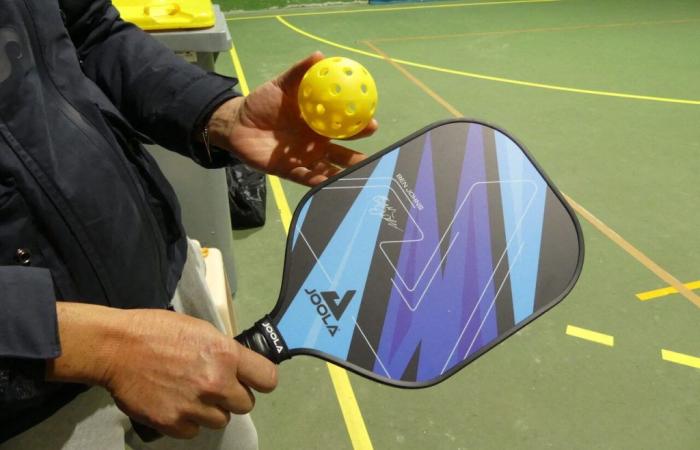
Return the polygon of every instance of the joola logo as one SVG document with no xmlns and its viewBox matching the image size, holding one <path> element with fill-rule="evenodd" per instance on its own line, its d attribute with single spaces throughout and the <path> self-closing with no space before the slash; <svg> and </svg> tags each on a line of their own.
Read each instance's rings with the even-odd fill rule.
<svg viewBox="0 0 700 450">
<path fill-rule="evenodd" d="M 281 354 L 284 349 L 280 342 L 279 336 L 277 334 L 275 330 L 269 322 L 262 322 L 261 324 L 264 329 L 272 341 L 275 347 L 278 354 Z"/>
<path fill-rule="evenodd" d="M 334 336 L 339 329 L 338 325 L 332 323 L 331 314 L 336 321 L 340 319 L 356 292 L 355 290 L 348 290 L 341 299 L 338 293 L 334 291 L 327 291 L 319 292 L 312 290 L 305 289 L 305 293 L 309 296 L 310 301 L 315 307 L 317 313 L 320 317 L 327 329 L 330 335 Z"/>
</svg>

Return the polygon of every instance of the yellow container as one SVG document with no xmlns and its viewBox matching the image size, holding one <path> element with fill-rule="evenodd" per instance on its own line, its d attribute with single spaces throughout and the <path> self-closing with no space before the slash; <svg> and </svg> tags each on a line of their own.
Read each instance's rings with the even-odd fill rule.
<svg viewBox="0 0 700 450">
<path fill-rule="evenodd" d="M 145 30 L 169 30 L 205 28 L 214 26 L 215 18 L 212 4 L 210 0 L 111 0 L 124 20 L 131 22 Z"/>
</svg>

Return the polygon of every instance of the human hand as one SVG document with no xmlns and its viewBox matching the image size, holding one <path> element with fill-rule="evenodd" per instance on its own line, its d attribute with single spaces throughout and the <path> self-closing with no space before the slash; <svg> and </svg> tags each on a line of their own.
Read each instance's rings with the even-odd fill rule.
<svg viewBox="0 0 700 450">
<path fill-rule="evenodd" d="M 211 144 L 231 151 L 248 164 L 265 172 L 311 186 L 323 181 L 344 169 L 365 159 L 365 155 L 338 144 L 330 142 L 329 138 L 316 133 L 302 120 L 297 101 L 298 86 L 303 76 L 312 65 L 324 58 L 320 52 L 316 52 L 293 66 L 287 71 L 256 89 L 246 97 L 235 98 L 224 103 L 213 114 L 208 125 Z M 363 131 L 355 135 L 353 139 L 370 136 L 379 126 L 374 118 Z"/>
<path fill-rule="evenodd" d="M 276 366 L 265 358 L 245 348 L 204 321 L 169 311 L 157 310 L 122 310 L 82 304 L 59 304 L 59 323 L 63 354 L 47 366 L 48 379 L 84 382 L 103 386 L 110 392 L 119 408 L 133 419 L 167 435 L 178 438 L 191 438 L 197 435 L 201 426 L 218 429 L 227 425 L 231 413 L 240 414 L 248 412 L 255 406 L 252 390 L 270 393 L 277 385 Z"/>
</svg>

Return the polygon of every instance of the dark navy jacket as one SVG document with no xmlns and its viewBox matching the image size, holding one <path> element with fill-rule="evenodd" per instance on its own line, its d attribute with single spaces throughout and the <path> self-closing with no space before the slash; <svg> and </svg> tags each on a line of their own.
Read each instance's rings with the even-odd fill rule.
<svg viewBox="0 0 700 450">
<path fill-rule="evenodd" d="M 55 306 L 57 300 L 81 301 L 121 308 L 167 308 L 185 260 L 186 244 L 176 197 L 151 157 L 140 144 L 148 138 L 207 167 L 218 167 L 229 163 L 229 155 L 219 151 L 210 156 L 193 138 L 214 108 L 233 95 L 235 80 L 207 73 L 181 60 L 143 32 L 121 20 L 109 0 L 0 0 L 0 443 L 53 413 L 81 390 L 80 386 L 43 382 L 43 360 L 60 355 Z"/>
</svg>

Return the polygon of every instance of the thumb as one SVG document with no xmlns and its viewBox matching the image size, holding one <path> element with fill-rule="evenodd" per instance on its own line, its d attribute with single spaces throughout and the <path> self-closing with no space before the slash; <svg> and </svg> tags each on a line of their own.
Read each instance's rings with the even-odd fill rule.
<svg viewBox="0 0 700 450">
<path fill-rule="evenodd" d="M 285 72 L 278 76 L 275 82 L 281 88 L 283 92 L 290 93 L 294 91 L 298 86 L 307 70 L 316 63 L 324 58 L 324 56 L 320 51 L 316 51 L 304 59 L 298 62 Z"/>
</svg>

